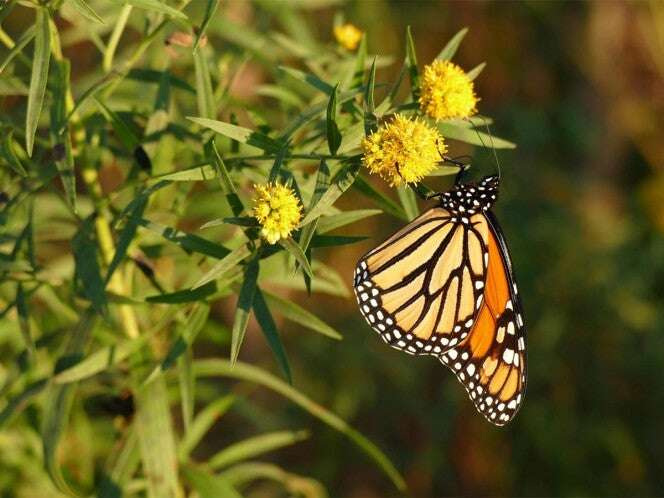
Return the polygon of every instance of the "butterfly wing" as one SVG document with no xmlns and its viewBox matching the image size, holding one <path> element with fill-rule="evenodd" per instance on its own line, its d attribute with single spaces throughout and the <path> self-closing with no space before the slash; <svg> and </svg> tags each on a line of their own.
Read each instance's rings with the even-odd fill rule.
<svg viewBox="0 0 664 498">
<path fill-rule="evenodd" d="M 511 261 L 502 232 L 494 216 L 486 212 L 489 229 L 487 242 L 488 252 L 488 262 L 483 303 L 469 336 L 457 346 L 441 355 L 440 360 L 450 368 L 465 387 L 476 408 L 492 423 L 503 426 L 515 416 L 521 405 L 526 387 L 526 331 L 523 320 L 521 305 L 513 275 Z"/>
<path fill-rule="evenodd" d="M 488 261 L 488 249 L 486 244 L 489 228 L 487 220 L 483 214 L 476 214 L 468 218 L 454 216 L 440 205 L 425 212 L 382 244 L 359 260 L 355 273 L 354 288 L 361 311 L 373 329 L 391 346 L 411 354 L 438 354 L 452 348 L 467 337 L 484 297 L 483 289 Z"/>
</svg>

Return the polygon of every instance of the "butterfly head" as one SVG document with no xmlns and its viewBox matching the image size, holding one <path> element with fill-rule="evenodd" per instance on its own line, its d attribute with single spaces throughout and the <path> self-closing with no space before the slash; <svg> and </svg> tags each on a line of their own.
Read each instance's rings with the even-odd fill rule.
<svg viewBox="0 0 664 498">
<path fill-rule="evenodd" d="M 478 183 L 469 183 L 456 185 L 453 189 L 442 194 L 441 201 L 442 206 L 455 215 L 473 214 L 486 211 L 490 208 L 497 199 L 499 184 L 499 177 L 494 175 L 485 177 Z"/>
</svg>

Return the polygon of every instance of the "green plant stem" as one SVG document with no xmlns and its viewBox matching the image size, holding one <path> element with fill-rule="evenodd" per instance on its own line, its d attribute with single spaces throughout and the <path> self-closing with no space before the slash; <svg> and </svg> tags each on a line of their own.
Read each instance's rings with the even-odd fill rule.
<svg viewBox="0 0 664 498">
<path fill-rule="evenodd" d="M 108 42 L 103 58 L 102 67 L 105 73 L 109 73 L 112 68 L 114 55 L 123 32 L 126 26 L 128 19 L 133 7 L 127 3 L 123 7 L 117 20 Z"/>
<path fill-rule="evenodd" d="M 283 159 L 301 159 L 322 160 L 324 159 L 329 160 L 348 160 L 357 156 L 321 154 L 290 154 L 283 157 Z M 257 155 L 253 156 L 231 156 L 223 159 L 227 162 L 239 162 L 247 160 L 266 160 L 273 161 L 279 156 L 275 155 Z"/>
</svg>

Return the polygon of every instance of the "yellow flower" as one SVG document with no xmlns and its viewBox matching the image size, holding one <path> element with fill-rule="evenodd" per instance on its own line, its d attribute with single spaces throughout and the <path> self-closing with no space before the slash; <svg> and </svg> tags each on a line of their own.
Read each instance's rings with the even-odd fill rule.
<svg viewBox="0 0 664 498">
<path fill-rule="evenodd" d="M 394 186 L 399 186 L 403 184 L 416 183 L 436 168 L 446 150 L 443 138 L 436 130 L 423 121 L 417 118 L 411 119 L 402 115 L 396 115 L 391 122 L 384 125 L 363 140 L 362 147 L 364 153 L 363 160 L 364 165 L 373 173 L 377 174 Z"/>
<path fill-rule="evenodd" d="M 276 182 L 254 186 L 256 192 L 252 214 L 261 225 L 261 234 L 265 240 L 272 244 L 283 238 L 288 238 L 300 221 L 302 207 L 293 190 Z"/>
<path fill-rule="evenodd" d="M 347 22 L 346 24 L 340 25 L 334 27 L 334 36 L 339 44 L 348 50 L 355 50 L 361 40 L 363 33 L 355 26 Z"/>
<path fill-rule="evenodd" d="M 465 118 L 471 116 L 477 112 L 476 104 L 479 100 L 475 94 L 473 82 L 460 67 L 448 61 L 436 60 L 432 64 L 425 66 L 422 77 L 420 103 L 421 110 L 435 120 L 454 118 Z"/>
</svg>

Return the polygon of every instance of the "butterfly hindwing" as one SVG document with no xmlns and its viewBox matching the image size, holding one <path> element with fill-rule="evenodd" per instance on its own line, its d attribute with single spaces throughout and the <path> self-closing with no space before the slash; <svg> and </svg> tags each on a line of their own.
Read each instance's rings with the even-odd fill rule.
<svg viewBox="0 0 664 498">
<path fill-rule="evenodd" d="M 489 228 L 485 216 L 480 213 L 464 216 L 455 216 L 441 206 L 428 210 L 360 260 L 356 268 L 354 287 L 360 309 L 372 328 L 391 346 L 411 354 L 426 354 L 437 355 L 453 347 L 467 337 L 482 302 L 488 255 L 486 243 Z"/>
<path fill-rule="evenodd" d="M 505 425 L 515 416 L 522 403 L 526 384 L 526 334 L 518 292 L 511 269 L 511 261 L 498 224 L 492 214 L 487 212 L 490 229 L 488 244 L 489 260 L 483 304 L 469 337 L 453 349 L 440 356 L 441 361 L 455 372 L 459 381 L 463 384 L 476 407 L 489 421 L 497 425 Z"/>
</svg>

